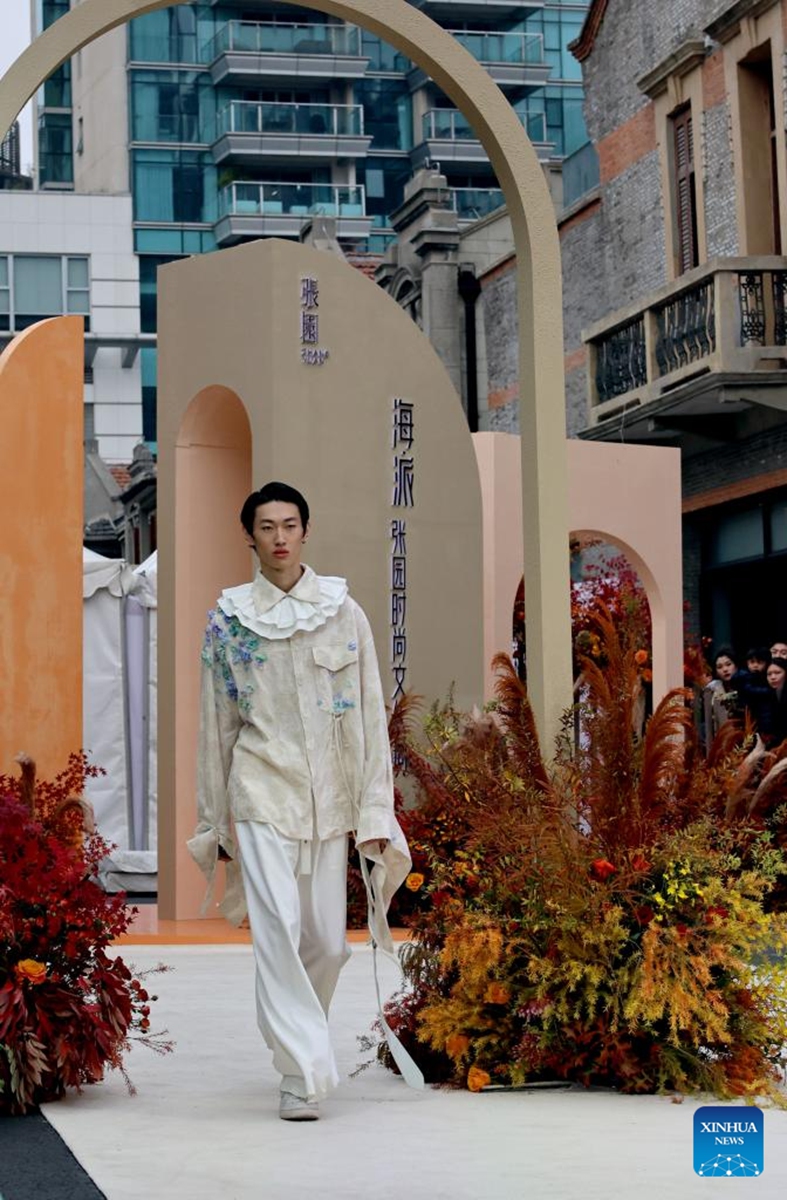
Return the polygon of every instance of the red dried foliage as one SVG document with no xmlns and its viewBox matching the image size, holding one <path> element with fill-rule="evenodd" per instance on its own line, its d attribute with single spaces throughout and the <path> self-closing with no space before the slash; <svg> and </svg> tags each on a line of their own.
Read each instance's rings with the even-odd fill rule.
<svg viewBox="0 0 787 1200">
<path fill-rule="evenodd" d="M 134 913 L 126 908 L 124 894 L 107 895 L 94 881 L 98 866 L 111 847 L 92 832 L 92 820 L 81 796 L 86 778 L 97 773 L 82 754 L 73 754 L 66 769 L 52 782 L 36 781 L 33 762 L 23 759 L 21 778 L 0 777 L 0 1073 L 0 1113 L 25 1113 L 41 1103 L 61 1098 L 66 1090 L 101 1080 L 106 1067 L 120 1068 L 132 1033 L 164 1053 L 170 1044 L 149 1035 L 149 997 L 121 958 L 108 956 L 108 946 L 127 929 Z"/>
</svg>

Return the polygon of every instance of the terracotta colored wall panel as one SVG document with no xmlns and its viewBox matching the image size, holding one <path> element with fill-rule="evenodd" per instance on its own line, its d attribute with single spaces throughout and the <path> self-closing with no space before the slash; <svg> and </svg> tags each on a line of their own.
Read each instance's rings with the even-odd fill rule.
<svg viewBox="0 0 787 1200">
<path fill-rule="evenodd" d="M 68 754 L 82 745 L 82 540 L 83 512 L 83 318 L 65 317 L 41 322 L 16 338 L 0 358 L 0 511 L 0 577 L 3 586 L 0 613 L 0 669 L 2 681 L 2 708 L 0 712 L 0 773 L 13 773 L 15 755 L 22 750 L 35 757 L 40 776 L 50 777 L 64 767 Z"/>
</svg>

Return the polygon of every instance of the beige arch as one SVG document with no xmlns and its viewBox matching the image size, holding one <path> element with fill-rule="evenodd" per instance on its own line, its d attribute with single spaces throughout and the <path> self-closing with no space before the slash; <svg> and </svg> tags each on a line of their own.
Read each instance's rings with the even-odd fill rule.
<svg viewBox="0 0 787 1200">
<path fill-rule="evenodd" d="M 569 575 L 566 549 L 568 529 L 560 250 L 553 207 L 538 159 L 514 111 L 483 67 L 447 32 L 404 0 L 310 0 L 312 7 L 361 26 L 381 36 L 425 70 L 456 103 L 482 141 L 503 190 L 511 219 L 517 258 L 517 286 L 519 319 L 520 417 L 523 490 L 524 561 L 529 610 L 527 654 L 531 696 L 540 731 L 550 745 L 558 731 L 561 711 L 571 702 Z M 60 64 L 98 36 L 137 16 L 171 6 L 171 0 L 84 0 L 36 39 L 0 80 L 0 138 L 4 135 L 25 103 Z"/>
</svg>

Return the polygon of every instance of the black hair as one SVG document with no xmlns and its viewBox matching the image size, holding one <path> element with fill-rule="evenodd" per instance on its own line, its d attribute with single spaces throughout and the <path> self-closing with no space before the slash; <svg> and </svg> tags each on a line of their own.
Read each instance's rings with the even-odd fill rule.
<svg viewBox="0 0 787 1200">
<path fill-rule="evenodd" d="M 277 501 L 296 505 L 300 514 L 302 526 L 305 533 L 309 520 L 309 506 L 303 495 L 296 489 L 285 483 L 274 481 L 267 483 L 263 487 L 249 495 L 243 505 L 240 515 L 240 520 L 246 532 L 252 537 L 256 511 L 259 506 Z"/>
<path fill-rule="evenodd" d="M 726 644 L 718 647 L 715 652 L 713 658 L 714 666 L 718 659 L 723 656 L 729 658 L 737 667 L 738 663 L 738 656 L 731 645 Z"/>
<path fill-rule="evenodd" d="M 770 660 L 771 656 L 768 648 L 761 646 L 756 646 L 748 650 L 746 654 L 746 660 L 747 662 L 751 660 L 762 661 L 767 664 Z"/>
</svg>

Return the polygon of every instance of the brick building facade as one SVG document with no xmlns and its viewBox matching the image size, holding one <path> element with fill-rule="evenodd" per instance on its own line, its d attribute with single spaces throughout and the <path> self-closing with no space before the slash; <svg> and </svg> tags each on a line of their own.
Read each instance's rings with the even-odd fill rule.
<svg viewBox="0 0 787 1200">
<path fill-rule="evenodd" d="M 787 56 L 787 0 L 666 0 L 647 6 L 624 0 L 593 0 L 581 35 L 572 48 L 583 67 L 586 125 L 598 157 L 598 182 L 559 216 L 563 268 L 567 423 L 570 436 L 680 446 L 683 460 L 684 560 L 688 631 L 738 645 L 787 638 L 787 260 L 781 254 L 787 243 Z M 516 370 L 502 344 L 513 297 L 513 258 L 481 275 L 489 370 L 487 428 L 516 429 Z"/>
</svg>

